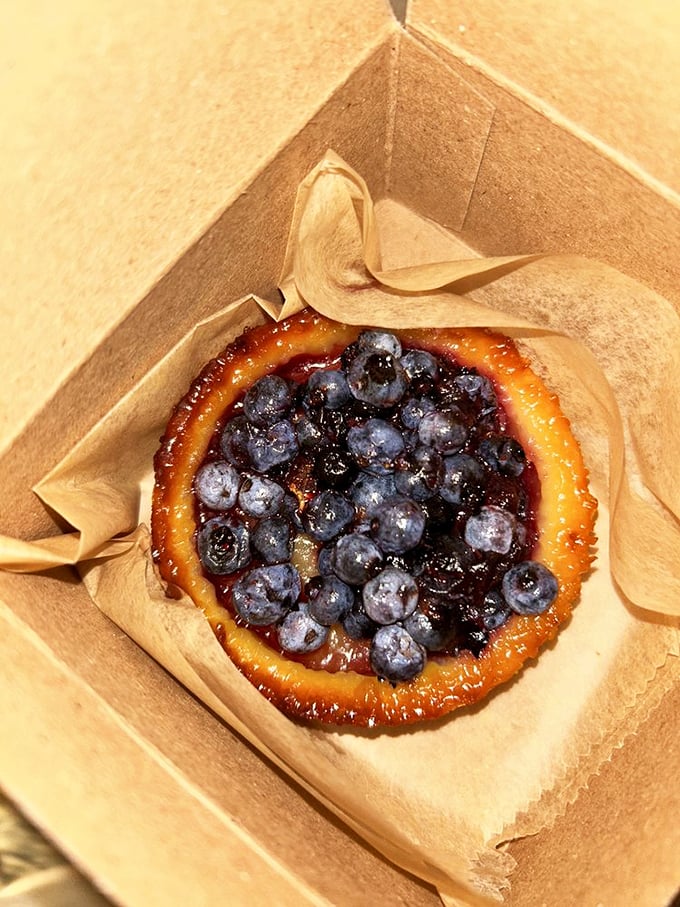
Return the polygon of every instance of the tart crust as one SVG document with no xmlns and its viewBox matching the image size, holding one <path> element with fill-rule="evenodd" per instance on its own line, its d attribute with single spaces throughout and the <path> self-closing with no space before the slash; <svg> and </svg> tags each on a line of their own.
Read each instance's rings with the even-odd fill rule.
<svg viewBox="0 0 680 907">
<path fill-rule="evenodd" d="M 411 681 L 394 686 L 370 674 L 312 669 L 272 649 L 258 633 L 236 623 L 217 599 L 214 585 L 205 577 L 195 547 L 194 475 L 204 458 L 223 413 L 253 382 L 296 356 L 324 356 L 353 342 L 363 328 L 329 321 L 309 309 L 276 325 L 267 324 L 247 331 L 206 367 L 174 410 L 155 458 L 156 481 L 152 509 L 153 553 L 163 580 L 187 593 L 207 617 L 225 651 L 243 674 L 273 703 L 291 717 L 357 726 L 402 725 L 439 717 L 459 707 L 478 702 L 494 688 L 510 679 L 555 635 L 571 613 L 592 560 L 596 503 L 588 490 L 587 474 L 579 447 L 555 397 L 531 369 L 510 339 L 483 329 L 394 330 L 404 344 L 453 357 L 460 365 L 474 367 L 492 380 L 510 421 L 510 428 L 536 467 L 541 489 L 536 511 L 538 538 L 532 557 L 544 563 L 558 579 L 559 594 L 548 610 L 537 616 L 513 615 L 492 637 L 478 658 L 469 652 L 428 660 L 423 672 Z"/>
</svg>

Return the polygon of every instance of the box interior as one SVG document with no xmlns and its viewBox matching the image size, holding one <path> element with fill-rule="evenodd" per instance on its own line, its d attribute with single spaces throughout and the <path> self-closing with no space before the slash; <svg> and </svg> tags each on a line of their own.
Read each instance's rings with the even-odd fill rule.
<svg viewBox="0 0 680 907">
<path fill-rule="evenodd" d="M 60 529 L 30 491 L 31 486 L 196 322 L 249 291 L 274 299 L 295 187 L 329 146 L 365 177 L 375 198 L 390 197 L 449 229 L 478 252 L 503 255 L 540 250 L 573 252 L 604 260 L 680 304 L 677 251 L 680 225 L 674 201 L 496 81 L 451 53 L 440 33 L 414 20 L 408 34 L 371 9 L 383 32 L 350 74 L 286 142 L 279 136 L 270 156 L 252 156 L 232 201 L 214 218 L 206 210 L 183 234 L 188 250 L 165 268 L 147 294 L 126 298 L 122 317 L 20 430 L 1 459 L 5 500 L 1 531 L 27 539 Z M 126 903 L 167 903 L 181 892 L 238 897 L 253 889 L 277 892 L 277 902 L 360 903 L 359 891 L 380 889 L 383 903 L 437 904 L 435 890 L 395 869 L 363 845 L 203 708 L 94 608 L 72 573 L 61 569 L 42 576 L 0 575 L 3 663 L 10 685 L 5 684 L 6 743 L 0 750 L 0 777 L 9 792 L 113 898 Z M 516 903 L 532 903 L 531 867 L 579 831 L 580 803 L 549 832 L 545 852 L 533 840 L 510 845 L 520 862 Z M 595 806 L 609 808 L 608 797 L 625 785 L 625 770 L 615 767 L 594 781 Z M 643 863 L 636 861 L 641 905 L 672 895 L 672 870 L 652 890 L 645 881 Z M 636 744 L 660 774 L 670 752 L 649 729 Z M 583 889 L 583 878 L 558 872 L 561 894 Z M 668 696 L 657 727 L 670 734 Z M 149 714 L 145 701 L 163 703 L 162 713 Z M 304 840 L 304 851 L 290 844 Z"/>
</svg>

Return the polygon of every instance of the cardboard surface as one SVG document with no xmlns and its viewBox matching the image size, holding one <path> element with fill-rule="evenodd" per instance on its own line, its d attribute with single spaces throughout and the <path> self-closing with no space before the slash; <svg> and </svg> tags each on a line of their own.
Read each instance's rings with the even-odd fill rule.
<svg viewBox="0 0 680 907">
<path fill-rule="evenodd" d="M 453 5 L 445 0 L 411 0 L 407 20 L 410 28 L 436 40 L 444 39 L 455 55 L 474 69 L 482 69 L 552 119 L 558 119 L 582 139 L 604 151 L 642 180 L 652 182 L 668 194 L 680 192 L 680 87 L 677 77 L 677 51 L 680 38 L 680 7 L 671 0 L 652 0 L 643 4 L 633 0 L 573 0 L 567 3 L 546 3 L 539 0 L 512 4 L 498 0 L 464 0 Z"/>
<path fill-rule="evenodd" d="M 29 537 L 57 528 L 29 489 L 193 323 L 244 292 L 272 293 L 288 226 L 280 219 L 300 178 L 330 144 L 364 175 L 378 198 L 384 191 L 450 227 L 478 251 L 502 254 L 549 249 L 582 252 L 607 261 L 678 302 L 680 223 L 671 191 L 677 177 L 677 60 L 662 65 L 673 23 L 673 4 L 601 8 L 608 27 L 599 32 L 598 12 L 584 2 L 537 16 L 534 4 L 476 5 L 474 10 L 421 0 L 411 7 L 411 32 L 395 58 L 396 27 L 383 4 L 250 4 L 248 13 L 218 4 L 136 6 L 124 0 L 97 11 L 71 0 L 49 22 L 36 3 L 15 11 L 2 36 L 7 92 L 2 101 L 9 125 L 0 170 L 7 178 L 3 235 L 2 352 L 5 386 L 2 421 L 3 531 Z M 110 894 L 123 903 L 171 903 L 223 899 L 286 903 L 366 903 L 365 892 L 381 891 L 381 903 L 435 904 L 435 892 L 380 860 L 260 759 L 98 613 L 70 573 L 44 577 L 0 576 L 4 740 L 0 750 L 0 782 Z M 626 904 L 629 889 L 644 906 L 664 907 L 677 877 L 676 693 L 672 693 L 552 829 L 507 848 L 518 861 L 511 904 Z M 475 18 L 473 62 L 460 42 L 459 11 Z M 563 42 L 567 15 L 584 39 L 575 51 Z M 398 140 L 406 126 L 414 144 L 408 154 Z M 259 196 L 244 191 L 257 172 Z"/>
<path fill-rule="evenodd" d="M 0 37 L 1 95 L 4 139 L 0 150 L 2 317 L 7 328 L 0 335 L 5 387 L 0 414 L 0 437 L 5 444 L 15 437 L 43 402 L 134 308 L 138 301 L 243 189 L 247 180 L 301 130 L 359 63 L 381 44 L 393 22 L 383 0 L 355 3 L 274 4 L 261 0 L 242 5 L 215 0 L 139 4 L 117 0 L 93 10 L 87 0 L 70 0 L 50 15 L 33 0 L 8 9 Z M 57 311 L 60 331 L 53 330 Z M 131 356 L 126 368 L 138 365 Z"/>
</svg>

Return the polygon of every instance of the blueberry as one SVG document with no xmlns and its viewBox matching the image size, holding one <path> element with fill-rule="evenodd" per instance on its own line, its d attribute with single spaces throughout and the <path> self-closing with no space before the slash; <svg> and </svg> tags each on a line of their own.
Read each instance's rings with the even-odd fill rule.
<svg viewBox="0 0 680 907">
<path fill-rule="evenodd" d="M 251 550 L 267 564 L 283 563 L 291 559 L 293 547 L 293 540 L 290 523 L 284 518 L 279 516 L 261 520 L 252 530 L 250 537 Z"/>
<path fill-rule="evenodd" d="M 307 414 L 301 413 L 294 417 L 293 421 L 297 439 L 300 448 L 306 450 L 313 450 L 319 447 L 325 441 L 325 434 L 318 422 L 314 420 Z"/>
<path fill-rule="evenodd" d="M 383 552 L 399 554 L 416 547 L 421 540 L 425 526 L 425 516 L 419 505 L 414 501 L 404 496 L 399 495 L 390 499 L 375 509 L 371 521 L 371 534 Z"/>
<path fill-rule="evenodd" d="M 511 438 L 504 436 L 494 436 L 483 440 L 479 445 L 478 455 L 492 469 L 504 475 L 517 477 L 522 474 L 526 464 L 526 455 L 520 443 Z"/>
<path fill-rule="evenodd" d="M 343 618 L 342 621 L 343 628 L 347 634 L 353 639 L 371 639 L 375 633 L 377 626 L 366 613 L 361 603 L 357 601 Z"/>
<path fill-rule="evenodd" d="M 224 461 L 219 460 L 206 463 L 197 471 L 194 482 L 194 490 L 201 503 L 214 510 L 221 511 L 229 510 L 236 502 L 240 480 L 240 474 L 234 466 Z"/>
<path fill-rule="evenodd" d="M 503 625 L 507 620 L 510 615 L 511 611 L 500 592 L 492 590 L 488 592 L 484 598 L 481 608 L 481 615 L 484 627 L 488 631 L 492 631 Z"/>
<path fill-rule="evenodd" d="M 443 457 L 443 474 L 441 486 L 439 492 L 442 498 L 449 503 L 461 506 L 476 506 L 483 498 L 484 470 L 480 463 L 472 456 L 462 453 Z"/>
<path fill-rule="evenodd" d="M 288 462 L 295 457 L 299 449 L 298 443 L 292 423 L 286 419 L 274 424 L 267 429 L 255 435 L 248 443 L 247 448 L 253 467 L 260 472 L 266 472 L 277 466 Z"/>
<path fill-rule="evenodd" d="M 479 562 L 480 555 L 467 546 L 463 540 L 455 536 L 442 535 L 430 552 L 426 569 L 424 573 L 419 579 L 420 586 L 434 595 L 450 596 L 455 593 L 466 591 L 468 585 Z"/>
<path fill-rule="evenodd" d="M 376 675 L 393 683 L 411 680 L 423 670 L 426 660 L 426 651 L 424 647 L 415 641 L 403 627 L 395 624 L 378 628 L 373 638 L 370 649 L 370 659 L 372 668 Z"/>
<path fill-rule="evenodd" d="M 434 401 L 427 397 L 410 397 L 401 408 L 400 413 L 400 419 L 405 428 L 413 430 L 418 429 L 423 416 L 427 413 L 433 412 L 436 408 Z"/>
<path fill-rule="evenodd" d="M 352 588 L 334 575 L 322 577 L 314 577 L 308 584 L 306 590 L 309 614 L 317 621 L 324 626 L 330 626 L 344 618 L 354 604 L 355 596 Z"/>
<path fill-rule="evenodd" d="M 427 603 L 421 603 L 417 609 L 403 621 L 403 625 L 416 642 L 425 647 L 430 651 L 440 651 L 446 648 L 453 636 L 453 624 L 450 610 L 443 607 L 432 607 Z"/>
<path fill-rule="evenodd" d="M 516 521 L 512 513 L 493 507 L 482 507 L 480 513 L 469 518 L 465 525 L 464 537 L 467 544 L 475 550 L 507 554 L 512 546 L 514 533 L 516 526 Z"/>
<path fill-rule="evenodd" d="M 255 434 L 259 433 L 258 429 L 251 425 L 243 415 L 234 416 L 225 426 L 220 437 L 220 446 L 225 459 L 240 469 L 250 467 L 250 455 L 248 449 L 248 445 Z"/>
<path fill-rule="evenodd" d="M 443 464 L 441 455 L 434 449 L 420 444 L 408 455 L 399 462 L 395 475 L 395 485 L 398 492 L 419 502 L 426 500 L 434 495 L 441 484 Z"/>
<path fill-rule="evenodd" d="M 489 641 L 489 634 L 483 627 L 479 627 L 474 623 L 463 623 L 460 627 L 457 642 L 460 649 L 468 649 L 475 657 L 479 656 Z"/>
<path fill-rule="evenodd" d="M 277 634 L 279 643 L 284 650 L 291 653 L 300 654 L 308 653 L 319 649 L 326 641 L 328 634 L 328 628 L 317 622 L 307 610 L 302 609 L 288 612 L 277 628 Z"/>
<path fill-rule="evenodd" d="M 387 567 L 364 585 L 362 592 L 362 597 L 365 611 L 372 620 L 380 624 L 389 624 L 401 621 L 414 612 L 418 602 L 418 588 L 414 579 L 405 571 L 392 567 Z"/>
<path fill-rule="evenodd" d="M 245 394 L 243 405 L 246 418 L 253 424 L 257 426 L 265 427 L 281 420 L 290 410 L 292 403 L 292 392 L 287 382 L 282 378 L 276 375 L 266 375 L 254 383 Z"/>
<path fill-rule="evenodd" d="M 325 576 L 333 574 L 333 567 L 334 549 L 332 546 L 326 547 L 323 546 L 318 549 L 317 558 L 317 570 L 321 576 Z"/>
<path fill-rule="evenodd" d="M 247 475 L 243 481 L 238 496 L 239 505 L 245 513 L 260 518 L 272 516 L 279 511 L 283 503 L 285 493 L 283 487 L 270 478 L 256 475 Z"/>
<path fill-rule="evenodd" d="M 361 585 L 377 573 L 382 562 L 383 556 L 381 551 L 375 543 L 369 538 L 356 532 L 339 538 L 333 549 L 331 562 L 333 571 L 340 579 L 351 585 Z"/>
<path fill-rule="evenodd" d="M 361 472 L 349 488 L 349 495 L 358 511 L 364 515 L 370 517 L 376 507 L 396 494 L 395 479 L 393 475 L 376 475 L 366 472 Z"/>
<path fill-rule="evenodd" d="M 350 428 L 347 437 L 347 447 L 350 454 L 363 469 L 376 474 L 386 474 L 393 471 L 395 462 L 404 449 L 404 440 L 400 431 L 395 427 L 382 419 L 372 418 L 363 424 Z"/>
<path fill-rule="evenodd" d="M 225 575 L 234 573 L 247 565 L 250 560 L 249 537 L 248 531 L 242 523 L 225 517 L 217 517 L 207 521 L 199 530 L 197 538 L 197 548 L 200 560 L 206 570 L 216 575 Z"/>
<path fill-rule="evenodd" d="M 467 440 L 468 432 L 462 419 L 460 411 L 456 408 L 448 408 L 427 413 L 422 417 L 418 429 L 418 435 L 421 443 L 432 447 L 444 454 L 455 453 L 461 450 Z"/>
<path fill-rule="evenodd" d="M 460 374 L 454 380 L 455 385 L 471 398 L 480 401 L 488 407 L 494 409 L 498 406 L 494 388 L 492 382 L 487 378 L 475 372 Z"/>
<path fill-rule="evenodd" d="M 282 564 L 254 568 L 238 580 L 232 588 L 232 601 L 237 613 L 247 622 L 256 626 L 267 626 L 280 620 L 297 602 L 301 589 L 300 577 L 296 569 L 291 564 Z"/>
<path fill-rule="evenodd" d="M 406 373 L 412 383 L 426 379 L 433 381 L 437 378 L 439 371 L 437 359 L 431 354 L 425 351 L 419 350 L 408 350 L 401 358 L 400 362 Z"/>
<path fill-rule="evenodd" d="M 502 586 L 503 596 L 509 607 L 518 614 L 529 615 L 542 613 L 553 603 L 558 593 L 558 581 L 552 572 L 542 564 L 535 561 L 524 561 L 509 569 L 503 577 Z"/>
<path fill-rule="evenodd" d="M 387 353 L 396 359 L 400 358 L 402 354 L 402 348 L 400 340 L 392 333 L 384 331 L 367 329 L 361 332 L 358 338 L 358 345 L 360 349 Z"/>
<path fill-rule="evenodd" d="M 330 490 L 324 490 L 312 498 L 305 509 L 303 516 L 303 524 L 307 532 L 316 540 L 326 542 L 331 540 L 340 534 L 352 521 L 354 517 L 354 506 L 343 494 Z"/>
<path fill-rule="evenodd" d="M 320 487 L 345 488 L 356 473 L 356 464 L 347 450 L 339 445 L 331 445 L 320 450 L 314 460 L 313 470 Z"/>
<path fill-rule="evenodd" d="M 281 515 L 285 517 L 290 522 L 292 527 L 296 530 L 301 531 L 303 527 L 300 511 L 299 501 L 296 495 L 290 491 L 285 491 L 284 498 L 280 510 Z"/>
<path fill-rule="evenodd" d="M 307 382 L 306 400 L 313 406 L 322 406 L 328 409 L 339 409 L 352 399 L 344 371 L 333 369 L 316 371 L 311 374 Z"/>
<path fill-rule="evenodd" d="M 388 353 L 376 352 L 369 350 L 364 350 L 355 357 L 348 370 L 348 382 L 352 395 L 358 400 L 377 407 L 391 407 L 400 401 L 407 387 L 408 381 L 405 371 L 397 359 Z"/>
</svg>

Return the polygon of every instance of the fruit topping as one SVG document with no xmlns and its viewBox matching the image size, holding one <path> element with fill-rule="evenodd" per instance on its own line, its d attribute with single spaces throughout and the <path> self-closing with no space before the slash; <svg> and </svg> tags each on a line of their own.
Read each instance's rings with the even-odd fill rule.
<svg viewBox="0 0 680 907">
<path fill-rule="evenodd" d="M 558 595 L 558 585 L 555 577 L 543 564 L 533 561 L 526 561 L 518 564 L 508 570 L 505 574 L 502 581 L 502 590 L 503 596 L 509 607 L 518 614 L 539 614 L 546 610 Z"/>
<path fill-rule="evenodd" d="M 290 564 L 255 567 L 239 579 L 232 588 L 232 600 L 237 613 L 247 622 L 256 626 L 267 626 L 281 620 L 298 600 L 301 592 L 301 584 L 298 571 Z"/>
<path fill-rule="evenodd" d="M 588 493 L 587 475 L 578 446 L 555 399 L 508 339 L 484 330 L 364 330 L 328 320 L 308 310 L 276 326 L 264 325 L 246 332 L 205 368 L 173 413 L 155 460 L 156 478 L 152 516 L 153 555 L 164 581 L 185 591 L 204 612 L 227 655 L 264 696 L 292 717 L 361 725 L 402 724 L 433 718 L 483 698 L 491 689 L 513 677 L 570 616 L 591 560 L 596 501 Z"/>
<path fill-rule="evenodd" d="M 368 670 L 395 685 L 412 679 L 422 671 L 429 658 L 466 651 L 477 657 L 512 614 L 538 614 L 550 606 L 557 593 L 557 581 L 546 567 L 530 559 L 537 535 L 531 504 L 533 468 L 521 444 L 510 433 L 492 381 L 444 356 L 422 349 L 403 349 L 399 337 L 387 331 L 366 330 L 340 352 L 306 362 L 303 358 L 259 379 L 229 407 L 193 482 L 198 516 L 197 549 L 206 575 L 214 577 L 219 601 L 249 627 L 260 629 L 267 644 L 292 657 L 308 658 L 340 634 L 354 646 L 340 669 Z"/>
<path fill-rule="evenodd" d="M 425 647 L 416 642 L 405 628 L 396 624 L 380 627 L 376 632 L 371 643 L 370 652 L 371 665 L 376 675 L 394 683 L 410 680 L 418 675 L 424 668 L 427 656 Z"/>
<path fill-rule="evenodd" d="M 249 537 L 248 530 L 242 523 L 222 517 L 216 517 L 203 525 L 198 534 L 197 541 L 197 546 L 200 559 L 206 570 L 216 575 L 233 574 L 248 564 L 250 560 Z"/>
</svg>

